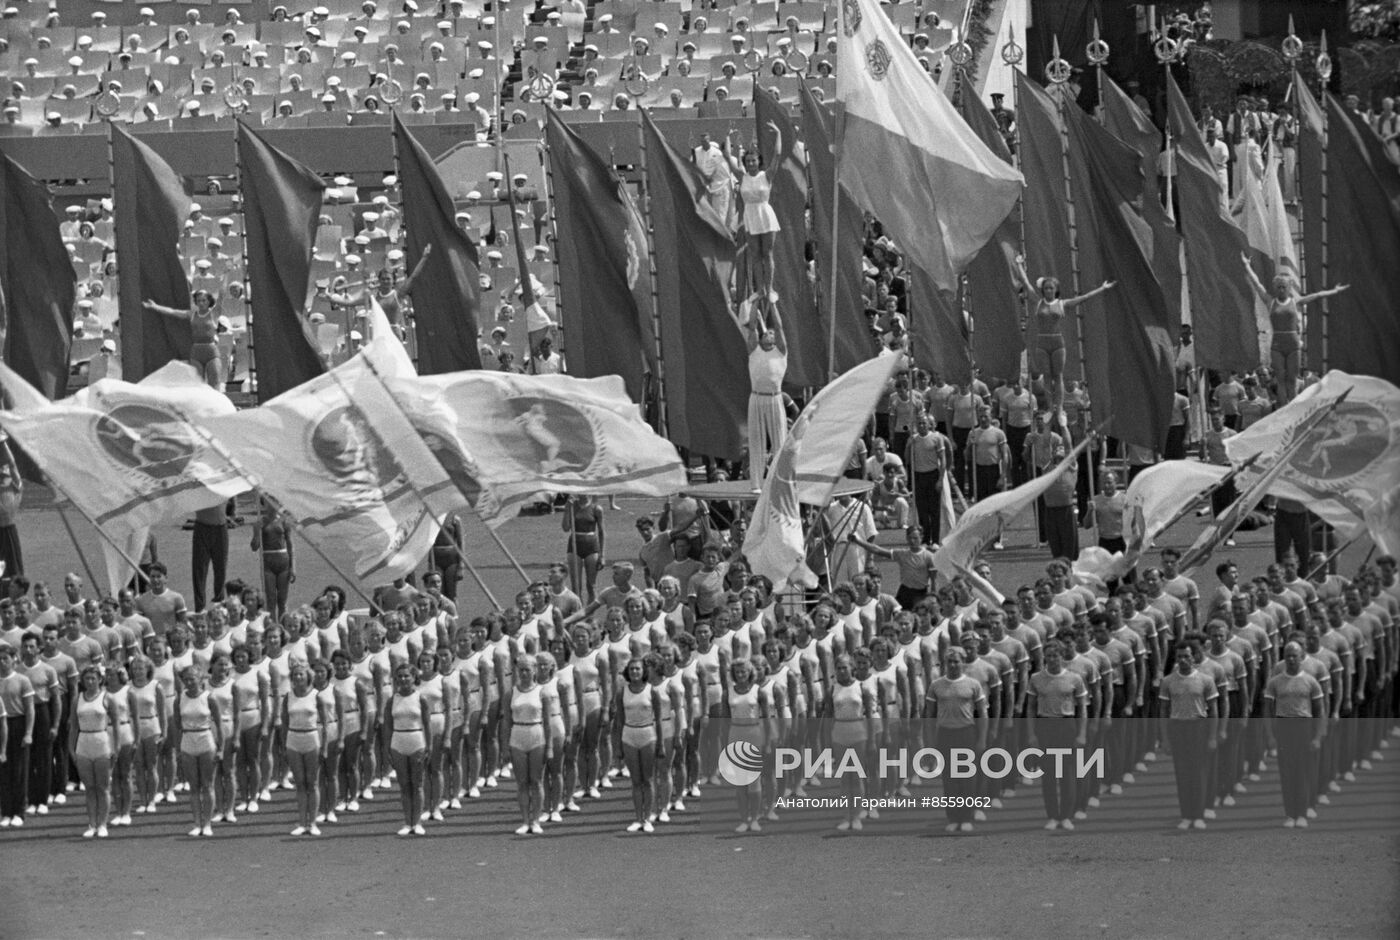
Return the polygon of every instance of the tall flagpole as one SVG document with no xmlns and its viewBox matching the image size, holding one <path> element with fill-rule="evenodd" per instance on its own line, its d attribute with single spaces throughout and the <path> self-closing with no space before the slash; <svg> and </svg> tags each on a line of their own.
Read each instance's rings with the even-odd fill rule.
<svg viewBox="0 0 1400 940">
<path fill-rule="evenodd" d="M 249 392 L 255 392 L 257 384 L 254 366 L 253 315 L 251 307 L 251 298 L 248 247 L 247 199 L 244 184 L 243 164 L 240 137 L 242 119 L 237 117 L 234 138 L 236 186 L 239 196 L 239 217 L 242 223 L 241 230 L 241 243 L 243 302 L 245 307 L 245 330 L 248 341 L 248 362 Z M 224 378 L 226 383 L 232 380 L 232 362 L 230 362 L 230 374 Z M 254 401 L 261 401 L 260 396 Z"/>
<path fill-rule="evenodd" d="M 657 407 L 657 431 L 663 437 L 668 435 L 668 416 L 662 341 L 656 258 L 654 217 L 649 182 L 649 161 L 645 130 L 639 118 L 638 125 L 641 166 L 640 183 L 647 241 L 649 274 L 651 279 L 652 319 L 657 373 L 653 378 Z M 610 170 L 616 175 L 616 165 L 613 152 L 610 147 L 608 162 Z M 620 185 L 627 185 L 620 180 Z"/>
<path fill-rule="evenodd" d="M 1010 141 L 1014 166 L 1024 172 L 1019 141 L 1019 124 L 1017 120 L 1019 113 L 1019 83 L 1016 79 L 1017 68 L 1024 60 L 1025 51 L 1015 40 L 1014 25 L 1008 18 L 1007 39 L 1000 49 L 1000 55 L 1004 65 L 1012 71 L 1011 81 L 1012 95 L 1012 123 L 1015 130 Z M 1022 355 L 1025 362 L 1024 372 L 1030 372 L 1029 355 L 1027 351 L 1026 334 L 1029 323 L 1031 297 L 1026 291 L 1018 291 L 1022 297 L 1021 325 Z M 1018 218 L 1019 252 L 1024 257 L 1026 249 L 1025 182 L 1016 209 Z M 1027 373 L 1027 386 L 1031 379 Z"/>
<path fill-rule="evenodd" d="M 1068 129 L 1065 114 L 1065 98 L 1069 91 L 1063 87 L 1072 75 L 1072 66 L 1061 57 L 1057 35 L 1053 39 L 1053 56 L 1045 68 L 1045 74 L 1054 87 L 1057 110 L 1060 122 L 1062 161 L 1064 180 L 1067 220 L 1070 239 L 1071 273 L 1071 291 L 1074 296 L 1080 295 L 1080 278 L 1078 230 L 1070 175 Z M 1087 364 L 1085 358 L 1083 304 L 1076 306 L 1077 344 L 1081 377 L 1087 384 Z M 1063 390 L 1055 408 L 1062 422 L 1066 421 L 1063 411 Z M 1062 388 L 1066 381 L 1062 376 Z"/>
<path fill-rule="evenodd" d="M 830 239 L 831 269 L 829 273 L 828 382 L 836 378 L 836 366 L 835 341 L 838 312 L 838 295 L 839 259 L 838 241 L 840 210 L 841 205 L 840 166 L 844 128 L 844 112 L 839 103 L 832 110 L 833 188 L 832 213 Z"/>
<path fill-rule="evenodd" d="M 959 295 L 957 302 L 967 330 L 967 350 L 969 369 L 969 384 L 975 377 L 975 318 L 970 297 L 970 284 L 967 273 L 959 274 Z M 954 86 L 956 96 L 972 94 L 976 96 L 976 90 L 968 76 L 968 67 L 975 57 L 972 48 L 966 41 L 959 41 L 949 50 L 948 56 L 955 65 Z"/>
<path fill-rule="evenodd" d="M 1288 32 L 1281 45 L 1281 53 L 1289 64 L 1291 77 L 1287 95 L 1294 98 L 1295 165 L 1293 175 L 1293 187 L 1294 205 L 1297 215 L 1298 236 L 1294 243 L 1298 259 L 1298 273 L 1300 285 L 1306 284 L 1307 261 L 1306 244 L 1303 234 L 1305 223 L 1304 207 L 1300 191 L 1299 179 L 1301 148 L 1297 146 L 1302 131 L 1300 102 L 1297 97 L 1296 87 L 1298 83 L 1298 63 L 1304 50 L 1303 43 L 1295 33 L 1293 17 L 1290 13 Z M 1306 329 L 1300 335 L 1301 341 L 1306 342 Z"/>
<path fill-rule="evenodd" d="M 550 235 L 552 249 L 550 253 L 552 269 L 554 273 L 554 304 L 557 327 L 561 335 L 560 347 L 564 346 L 562 337 L 565 333 L 564 316 L 564 306 L 560 284 L 558 223 L 553 171 L 553 157 L 548 144 L 547 131 L 541 138 L 541 148 L 539 154 L 540 164 L 544 175 Z M 552 105 L 546 102 L 546 108 L 553 111 Z"/>
<path fill-rule="evenodd" d="M 1327 38 L 1325 28 L 1321 33 L 1319 54 L 1315 60 L 1320 82 L 1319 91 L 1320 109 L 1322 113 L 1322 136 L 1320 152 L 1320 183 L 1321 203 L 1320 218 L 1322 286 L 1330 285 L 1329 256 L 1329 171 L 1328 152 L 1330 115 L 1327 101 L 1328 87 L 1333 68 L 1331 58 L 1327 51 Z M 1322 299 L 1321 324 L 1321 357 L 1323 374 L 1329 369 L 1329 329 L 1330 309 L 1329 298 L 1325 295 Z M 1290 401 L 1295 394 L 1295 390 L 1289 389 L 1287 394 Z M 1306 328 L 1301 335 L 1306 336 Z"/>
<path fill-rule="evenodd" d="M 1162 30 L 1153 47 L 1154 55 L 1163 68 L 1164 89 L 1171 83 L 1171 66 L 1181 51 L 1181 47 Z M 1170 119 L 1164 121 L 1165 131 L 1165 145 L 1169 171 L 1166 175 L 1166 201 L 1164 207 L 1169 219 L 1176 222 L 1173 206 L 1173 191 L 1177 166 L 1177 158 L 1172 149 L 1172 127 Z"/>
</svg>

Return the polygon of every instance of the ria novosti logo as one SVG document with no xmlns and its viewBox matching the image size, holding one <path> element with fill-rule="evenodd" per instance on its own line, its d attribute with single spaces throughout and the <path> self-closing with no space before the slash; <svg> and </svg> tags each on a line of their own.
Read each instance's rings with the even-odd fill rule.
<svg viewBox="0 0 1400 940">
<path fill-rule="evenodd" d="M 735 787 L 747 787 L 758 781 L 763 768 L 763 757 L 761 749 L 756 745 L 747 741 L 733 741 L 726 746 L 720 754 L 717 763 L 717 772 L 724 781 Z"/>
</svg>

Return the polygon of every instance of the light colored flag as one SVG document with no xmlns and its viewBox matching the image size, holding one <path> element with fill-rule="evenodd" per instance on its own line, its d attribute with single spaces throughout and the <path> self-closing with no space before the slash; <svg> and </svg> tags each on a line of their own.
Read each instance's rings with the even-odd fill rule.
<svg viewBox="0 0 1400 940">
<path fill-rule="evenodd" d="M 839 5 L 837 99 L 844 107 L 844 131 L 839 140 L 839 179 L 858 203 L 873 212 L 916 265 L 928 273 L 942 290 L 955 291 L 959 275 L 988 241 L 1015 204 L 1022 187 L 1022 175 L 981 142 L 922 66 L 876 0 L 843 0 Z"/>
<path fill-rule="evenodd" d="M 1188 575 L 1209 558 L 1218 544 L 1230 536 L 1244 518 L 1268 493 L 1271 485 L 1288 467 L 1308 439 L 1309 432 L 1324 425 L 1329 417 L 1344 403 L 1348 394 L 1348 389 L 1341 397 L 1333 400 L 1325 407 L 1311 413 L 1283 449 L 1268 456 L 1266 465 L 1259 472 L 1243 476 L 1249 481 L 1230 506 L 1206 527 L 1180 560 L 1180 567 Z"/>
<path fill-rule="evenodd" d="M 779 590 L 790 582 L 814 588 L 818 581 L 806 563 L 801 503 L 824 508 L 842 474 L 852 448 L 902 357 L 886 356 L 867 361 L 846 372 L 822 389 L 804 408 L 774 458 L 752 516 L 742 550 L 754 572 L 769 577 Z"/>
<path fill-rule="evenodd" d="M 1257 454 L 1274 455 L 1289 449 L 1298 436 L 1305 439 L 1268 491 L 1272 495 L 1297 501 L 1337 530 L 1342 539 L 1353 539 L 1366 528 L 1367 513 L 1376 502 L 1400 487 L 1400 389 L 1383 379 L 1332 370 L 1288 404 L 1226 441 L 1226 453 L 1235 464 Z M 1350 388 L 1348 398 L 1319 426 L 1308 430 L 1308 419 L 1340 398 Z M 1383 509 L 1372 512 L 1373 517 L 1385 518 Z"/>
<path fill-rule="evenodd" d="M 439 457 L 452 452 L 469 455 L 484 491 L 500 503 L 495 522 L 513 513 L 541 492 L 658 496 L 672 495 L 686 484 L 686 473 L 674 446 L 644 423 L 639 407 L 627 396 L 622 380 L 616 376 L 582 379 L 561 375 L 534 376 L 472 370 L 388 381 L 395 398 L 418 426 L 452 439 L 437 451 Z"/>
<path fill-rule="evenodd" d="M 1047 491 L 1059 477 L 1071 468 L 1091 439 L 1088 435 L 1058 465 L 1046 473 L 1012 489 L 992 495 L 968 507 L 952 530 L 934 553 L 934 565 L 947 577 L 968 576 L 977 560 L 989 545 L 999 537 L 1004 527 Z"/>
<path fill-rule="evenodd" d="M 1300 286 L 1302 281 L 1296 250 L 1279 181 L 1278 159 L 1274 148 L 1270 148 L 1262 177 L 1250 172 L 1244 172 L 1245 181 L 1240 194 L 1231 208 L 1236 220 L 1245 233 L 1250 250 L 1251 264 L 1265 285 L 1269 285 L 1273 277 L 1281 275 L 1292 277 Z M 1272 336 L 1272 328 L 1267 304 L 1255 297 L 1255 314 L 1262 362 L 1268 362 Z"/>
<path fill-rule="evenodd" d="M 208 417 L 234 414 L 234 405 L 225 395 L 209 387 L 186 362 L 171 362 L 136 384 L 106 378 L 68 398 L 52 403 L 6 366 L 0 365 L 0 383 L 10 392 L 16 408 L 0 413 L 0 425 L 24 447 L 39 467 L 83 513 L 119 544 L 145 546 L 144 534 L 151 526 L 187 515 L 248 490 L 249 486 L 199 434 L 194 424 Z M 109 566 L 109 580 L 118 585 L 127 579 Z"/>
<path fill-rule="evenodd" d="M 303 535 L 332 557 L 351 557 L 356 577 L 386 581 L 411 571 L 427 553 L 438 531 L 429 507 L 454 487 L 379 378 L 370 370 L 363 352 L 338 367 L 279 396 L 257 408 L 202 422 L 208 434 L 230 455 L 245 478 L 278 502 L 293 518 Z"/>
<path fill-rule="evenodd" d="M 1394 557 L 1400 555 L 1400 489 L 1394 489 L 1383 494 L 1368 507 L 1365 513 L 1365 521 L 1368 533 L 1380 552 Z"/>
</svg>

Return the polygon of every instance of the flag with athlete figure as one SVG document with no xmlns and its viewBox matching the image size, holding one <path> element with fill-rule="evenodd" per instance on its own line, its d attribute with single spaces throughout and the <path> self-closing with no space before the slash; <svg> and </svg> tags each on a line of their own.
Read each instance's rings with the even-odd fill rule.
<svg viewBox="0 0 1400 940">
<path fill-rule="evenodd" d="M 1237 463 L 1257 454 L 1293 453 L 1280 475 L 1268 489 L 1272 495 L 1299 501 L 1349 540 L 1366 529 L 1368 515 L 1377 522 L 1388 517 L 1384 507 L 1372 508 L 1395 490 L 1400 477 L 1400 389 L 1383 379 L 1332 370 L 1289 403 L 1224 443 L 1230 460 Z M 1311 417 L 1331 407 L 1348 389 L 1352 389 L 1341 404 L 1316 427 L 1309 426 Z M 1242 475 L 1242 483 L 1249 483 L 1248 475 Z"/>
<path fill-rule="evenodd" d="M 801 504 L 825 507 L 844 470 L 852 448 L 903 356 L 885 356 L 869 360 L 841 375 L 817 394 L 802 411 L 774 458 L 751 520 L 742 550 L 754 572 L 769 577 L 779 591 L 790 582 L 814 588 L 818 581 L 806 563 Z"/>
<path fill-rule="evenodd" d="M 675 447 L 644 423 L 639 407 L 628 397 L 619 376 L 583 379 L 562 375 L 534 376 L 481 371 L 463 371 L 449 374 L 387 380 L 395 400 L 421 430 L 441 436 L 448 443 L 436 451 L 440 457 L 457 453 L 469 455 L 480 486 L 499 506 L 483 516 L 497 525 L 543 493 L 584 493 L 641 496 L 670 496 L 686 484 L 686 474 Z"/>
<path fill-rule="evenodd" d="M 303 535 L 332 557 L 350 555 L 355 576 L 363 580 L 387 581 L 411 571 L 428 552 L 438 532 L 436 520 L 458 504 L 456 488 L 361 351 L 346 363 L 256 408 L 202 422 L 208 435 L 218 442 L 245 480 L 270 495 L 293 518 Z M 380 329 L 379 343 L 398 343 L 391 333 Z"/>
<path fill-rule="evenodd" d="M 235 409 L 229 398 L 205 384 L 188 363 L 171 362 L 136 384 L 105 378 L 66 399 L 53 403 L 6 366 L 0 366 L 0 380 L 15 406 L 0 413 L 0 425 L 22 445 L 38 466 L 70 500 L 114 540 L 141 549 L 150 526 L 176 519 L 250 489 L 248 485 L 201 436 L 194 423 L 211 416 L 232 415 Z"/>
</svg>

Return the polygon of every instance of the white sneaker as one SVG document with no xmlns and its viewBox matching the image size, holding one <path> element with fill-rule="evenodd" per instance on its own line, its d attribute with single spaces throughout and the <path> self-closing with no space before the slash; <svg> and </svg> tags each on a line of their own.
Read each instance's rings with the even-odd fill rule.
<svg viewBox="0 0 1400 940">
<path fill-rule="evenodd" d="M 958 825 L 958 831 L 964 833 L 968 833 L 972 832 L 974 828 L 972 822 L 964 822 Z"/>
<path fill-rule="evenodd" d="M 93 838 L 96 834 L 97 829 L 90 827 L 83 832 L 82 837 L 85 838 Z M 5 817 L 0 823 L 4 827 L 9 827 L 9 817 Z"/>
<path fill-rule="evenodd" d="M 1154 751 L 1149 751 L 1144 754 L 1143 759 L 1146 762 L 1153 762 L 1157 760 L 1157 756 Z"/>
<path fill-rule="evenodd" d="M 1061 828 L 1068 831 L 1073 831 L 1075 827 L 1073 821 L 1069 819 L 1065 819 L 1060 821 Z"/>
<path fill-rule="evenodd" d="M 304 835 L 308 832 L 307 827 L 299 825 L 291 831 L 290 835 L 294 837 L 299 837 Z"/>
<path fill-rule="evenodd" d="M 615 788 L 611 778 L 604 776 L 600 783 L 601 787 L 605 789 L 610 789 Z"/>
<path fill-rule="evenodd" d="M 327 822 L 327 815 L 323 813 L 318 813 L 315 817 L 314 821 L 318 823 Z"/>
<path fill-rule="evenodd" d="M 1047 831 L 1053 831 L 1059 828 L 1060 822 L 1052 819 L 1047 821 L 1043 828 Z"/>
<path fill-rule="evenodd" d="M 1191 827 L 1191 821 L 1186 819 L 1181 819 L 1176 828 L 1180 830 L 1189 830 Z"/>
<path fill-rule="evenodd" d="M 867 814 L 867 818 L 874 820 L 879 820 L 879 812 L 878 808 L 873 807 L 869 809 Z"/>
<path fill-rule="evenodd" d="M 187 834 L 191 837 L 198 837 L 202 834 L 202 830 L 200 827 L 196 827 Z"/>
<path fill-rule="evenodd" d="M 530 834 L 543 834 L 543 830 L 539 822 L 534 822 L 529 827 Z"/>
<path fill-rule="evenodd" d="M 601 792 L 597 786 L 593 786 L 588 789 L 587 794 L 590 799 L 601 799 Z"/>
<path fill-rule="evenodd" d="M 1309 824 L 1307 818 L 1303 817 L 1296 818 L 1296 828 L 1308 828 Z"/>
<path fill-rule="evenodd" d="M 458 810 L 462 808 L 461 798 L 455 797 L 448 802 L 448 809 Z"/>
<path fill-rule="evenodd" d="M 259 796 L 259 800 L 266 802 L 272 800 L 270 788 L 264 787 Z"/>
<path fill-rule="evenodd" d="M 332 811 L 328 813 L 327 812 L 325 822 L 332 824 L 338 823 L 338 819 L 336 815 L 335 811 Z"/>
<path fill-rule="evenodd" d="M 1341 792 L 1340 784 L 1335 780 L 1329 782 L 1328 787 L 1328 791 L 1332 793 L 1337 793 Z"/>
<path fill-rule="evenodd" d="M 247 811 L 248 805 L 248 801 L 238 801 L 235 805 L 235 810 L 240 812 Z"/>
<path fill-rule="evenodd" d="M 635 833 L 641 831 L 643 826 L 643 823 L 639 821 L 635 821 L 628 825 L 626 831 L 630 833 Z M 735 831 L 743 832 L 747 830 L 747 824 L 745 824 Z"/>
<path fill-rule="evenodd" d="M 1102 805 L 1098 796 L 1092 796 L 1086 801 L 1089 808 L 1098 808 Z"/>
<path fill-rule="evenodd" d="M 1347 770 L 1343 775 L 1343 780 L 1347 782 L 1354 782 L 1356 778 L 1354 772 Z"/>
<path fill-rule="evenodd" d="M 1207 825 L 1204 819 L 1198 818 L 1192 822 L 1192 828 L 1199 830 L 1203 830 L 1207 828 Z"/>
<path fill-rule="evenodd" d="M 521 826 L 515 829 L 515 835 L 530 835 L 530 824 L 522 824 Z"/>
<path fill-rule="evenodd" d="M 67 804 L 67 795 L 61 792 L 53 796 L 52 801 L 53 802 L 59 805 Z"/>
<path fill-rule="evenodd" d="M 1317 813 L 1315 809 L 1310 807 L 1307 810 L 1305 815 L 1307 819 L 1313 819 L 1317 818 Z"/>
<path fill-rule="evenodd" d="M 359 801 L 352 799 L 347 804 L 347 810 L 350 812 L 359 812 L 360 808 Z"/>
<path fill-rule="evenodd" d="M 497 774 L 492 774 L 486 778 L 486 788 L 497 788 L 499 785 Z"/>
<path fill-rule="evenodd" d="M 762 831 L 760 822 L 756 819 L 751 821 L 749 825 L 749 832 L 760 832 Z"/>
<path fill-rule="evenodd" d="M 672 808 L 675 812 L 685 812 L 686 808 L 683 799 L 677 798 L 674 802 Z"/>
<path fill-rule="evenodd" d="M 847 831 L 851 829 L 851 822 L 848 820 L 844 820 L 836 826 L 838 831 Z M 745 831 L 747 827 L 745 827 L 739 831 Z"/>
<path fill-rule="evenodd" d="M 1329 795 L 1325 794 L 1320 794 L 1317 798 L 1317 802 L 1322 805 L 1330 805 L 1331 801 Z"/>
<path fill-rule="evenodd" d="M 572 812 L 581 812 L 581 807 L 575 800 L 571 799 L 565 806 L 565 811 Z"/>
<path fill-rule="evenodd" d="M 224 821 L 231 823 L 237 822 L 236 814 L 232 811 L 230 811 L 224 815 Z"/>
<path fill-rule="evenodd" d="M 444 821 L 445 817 L 442 811 L 438 809 L 434 809 L 428 816 L 434 821 Z"/>
<path fill-rule="evenodd" d="M 1236 801 L 1233 795 L 1226 795 L 1222 801 L 1222 805 L 1228 807 L 1232 807 L 1236 805 Z"/>
<path fill-rule="evenodd" d="M 1077 820 L 1082 821 L 1087 819 L 1087 812 L 1081 810 L 1074 813 L 1074 819 Z"/>
<path fill-rule="evenodd" d="M 1136 782 L 1134 774 L 1130 772 L 1123 775 L 1123 783 L 1126 784 L 1131 785 Z"/>
<path fill-rule="evenodd" d="M 22 827 L 25 821 L 23 816 L 17 816 L 16 817 L 12 817 L 11 824 L 14 827 Z"/>
<path fill-rule="evenodd" d="M 1121 795 L 1123 791 L 1121 784 L 1112 784 L 1108 789 L 1109 795 Z"/>
<path fill-rule="evenodd" d="M 335 812 L 344 812 L 346 809 L 346 801 L 342 800 L 336 802 L 335 807 Z"/>
<path fill-rule="evenodd" d="M 1217 817 L 1217 813 L 1215 809 L 1211 808 L 1206 808 L 1203 812 L 1204 819 L 1215 820 Z"/>
<path fill-rule="evenodd" d="M 420 823 L 412 827 L 413 834 L 419 836 L 426 835 L 426 831 L 424 827 Z"/>
<path fill-rule="evenodd" d="M 765 815 L 765 819 L 772 822 L 780 821 L 776 809 L 770 809 Z"/>
<path fill-rule="evenodd" d="M 371 801 L 374 800 L 372 786 L 366 786 L 361 793 L 361 798 L 367 801 Z"/>
<path fill-rule="evenodd" d="M 1138 761 L 1134 766 L 1134 772 L 1146 772 L 1148 768 L 1145 761 Z"/>
<path fill-rule="evenodd" d="M 212 827 L 209 823 L 206 823 L 201 830 L 201 834 L 206 837 L 212 837 L 213 834 Z"/>
<path fill-rule="evenodd" d="M 1001 799 L 996 797 L 991 797 L 989 804 L 990 808 L 996 809 L 1000 809 L 1004 807 L 1004 805 Z"/>
<path fill-rule="evenodd" d="M 556 823 L 563 822 L 563 818 L 562 814 L 558 809 L 549 813 L 549 822 Z"/>
<path fill-rule="evenodd" d="M 468 791 L 468 797 L 472 799 L 480 798 L 481 794 L 480 788 L 474 785 Z"/>
<path fill-rule="evenodd" d="M 950 833 L 956 833 L 959 829 L 959 823 L 950 823 L 945 826 L 945 832 Z"/>
<path fill-rule="evenodd" d="M 259 812 L 259 801 L 255 799 L 248 802 L 247 807 L 247 812 L 251 814 L 255 814 Z"/>
<path fill-rule="evenodd" d="M 153 814 L 157 812 L 155 802 L 150 802 L 146 807 L 145 811 L 149 814 Z"/>
<path fill-rule="evenodd" d="M 986 821 L 986 816 L 985 811 L 977 808 L 974 812 L 974 819 L 977 821 Z"/>
<path fill-rule="evenodd" d="M 48 804 L 40 804 L 32 808 L 35 813 L 39 815 L 47 815 L 49 811 Z"/>
<path fill-rule="evenodd" d="M 850 827 L 852 831 L 863 831 L 863 822 L 858 818 L 852 822 Z"/>
<path fill-rule="evenodd" d="M 396 832 L 399 837 L 406 837 L 411 835 L 413 831 L 412 827 L 406 825 L 402 827 Z"/>
<path fill-rule="evenodd" d="M 1290 829 L 1295 828 L 1297 822 L 1292 818 L 1286 818 L 1282 827 Z"/>
<path fill-rule="evenodd" d="M 312 836 L 319 836 L 323 834 L 317 825 L 313 823 L 309 828 L 309 834 Z"/>
<path fill-rule="evenodd" d="M 101 838 L 104 839 L 109 837 L 109 832 L 107 826 L 99 826 L 97 830 L 97 838 Z"/>
</svg>

